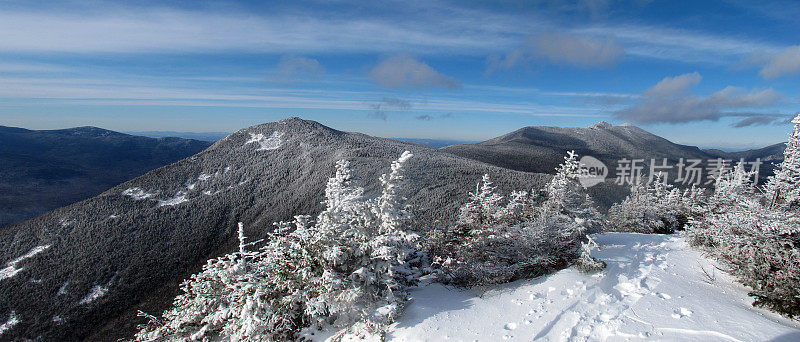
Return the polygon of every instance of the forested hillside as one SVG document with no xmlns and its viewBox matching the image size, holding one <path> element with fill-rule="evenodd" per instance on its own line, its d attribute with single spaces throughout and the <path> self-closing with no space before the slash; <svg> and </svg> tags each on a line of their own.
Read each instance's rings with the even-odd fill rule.
<svg viewBox="0 0 800 342">
<path fill-rule="evenodd" d="M 82 127 L 58 130 L 31 130 L 0 126 L 0 227 L 24 220 L 54 209 L 95 196 L 112 187 L 152 170 L 175 162 L 199 152 L 211 145 L 207 142 L 177 138 L 164 138 L 156 139 L 129 135 L 93 127 Z"/>
</svg>

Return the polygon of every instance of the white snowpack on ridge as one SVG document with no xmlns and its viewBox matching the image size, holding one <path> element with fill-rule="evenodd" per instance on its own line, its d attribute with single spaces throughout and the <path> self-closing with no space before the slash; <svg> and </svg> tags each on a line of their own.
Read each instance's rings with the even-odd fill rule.
<svg viewBox="0 0 800 342">
<path fill-rule="evenodd" d="M 156 195 L 155 193 L 149 193 L 137 187 L 135 187 L 124 190 L 121 195 L 125 195 L 129 196 L 135 200 L 141 200 L 146 199 L 152 197 Z"/>
<path fill-rule="evenodd" d="M 274 150 L 280 148 L 283 141 L 282 138 L 285 132 L 275 131 L 269 137 L 265 137 L 262 133 L 255 134 L 253 133 L 249 133 L 251 137 L 245 144 L 246 145 L 253 143 L 257 143 L 260 147 L 256 150 Z"/>
<path fill-rule="evenodd" d="M 157 206 L 159 207 L 168 206 L 172 206 L 180 204 L 189 201 L 186 197 L 186 193 L 182 191 L 178 191 L 175 196 L 172 197 L 164 200 L 158 200 L 158 202 Z"/>
<path fill-rule="evenodd" d="M 733 277 L 715 268 L 716 264 L 688 246 L 680 234 L 668 235 L 621 233 L 607 233 L 594 236 L 601 247 L 592 254 L 609 264 L 604 271 L 589 275 L 570 268 L 549 275 L 494 287 L 481 295 L 477 290 L 459 290 L 435 283 L 412 290 L 412 299 L 387 336 L 387 340 L 402 341 L 496 341 L 500 340 L 585 341 L 653 340 L 670 341 L 800 341 L 800 323 L 751 305 L 753 299 L 747 295 L 748 289 L 734 281 Z"/>
<path fill-rule="evenodd" d="M 0 270 L 0 280 L 1 280 L 13 277 L 19 272 L 23 270 L 23 268 L 17 268 L 17 264 L 38 254 L 48 249 L 52 245 L 44 245 L 35 247 L 25 254 L 13 260 L 6 263 L 6 267 Z"/>
</svg>

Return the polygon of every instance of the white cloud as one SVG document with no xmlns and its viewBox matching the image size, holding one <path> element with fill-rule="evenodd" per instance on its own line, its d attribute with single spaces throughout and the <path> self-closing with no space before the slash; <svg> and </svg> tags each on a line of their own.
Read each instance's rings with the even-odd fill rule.
<svg viewBox="0 0 800 342">
<path fill-rule="evenodd" d="M 702 80 L 702 76 L 697 72 L 692 72 L 694 73 L 685 74 L 673 77 L 666 77 L 654 86 L 645 91 L 645 95 L 654 97 L 661 96 L 668 96 L 672 94 L 676 94 L 685 92 L 690 88 L 698 84 Z"/>
<path fill-rule="evenodd" d="M 461 83 L 456 80 L 440 73 L 427 64 L 418 60 L 410 55 L 403 54 L 393 56 L 382 61 L 374 68 L 369 73 L 370 78 L 380 86 L 387 88 L 442 88 L 457 89 L 461 87 Z"/>
<path fill-rule="evenodd" d="M 763 65 L 759 73 L 764 79 L 772 79 L 787 75 L 800 73 L 800 45 L 794 45 L 796 46 L 791 46 L 778 53 L 767 54 L 750 58 L 755 62 Z"/>
<path fill-rule="evenodd" d="M 616 118 L 645 124 L 652 123 L 679 123 L 708 120 L 716 121 L 723 117 L 740 117 L 744 118 L 734 126 L 739 127 L 777 122 L 785 118 L 783 114 L 763 113 L 762 109 L 778 102 L 782 97 L 779 93 L 772 89 L 746 91 L 745 89 L 729 86 L 703 98 L 688 91 L 702 80 L 701 74 L 695 72 L 672 77 L 666 77 L 655 85 L 644 92 L 637 103 L 613 113 Z"/>
<path fill-rule="evenodd" d="M 331 16 L 327 13 L 308 11 L 255 13 L 231 10 L 222 11 L 205 9 L 185 10 L 172 8 L 105 4 L 89 11 L 74 8 L 67 15 L 61 10 L 34 9 L 0 10 L 0 52 L 23 53 L 67 52 L 72 53 L 200 53 L 237 51 L 282 54 L 349 53 L 390 53 L 409 52 L 417 55 L 454 54 L 480 56 L 514 49 L 534 32 L 563 31 L 564 27 L 545 14 L 499 12 L 433 3 L 418 3 L 417 11 L 409 11 L 396 3 L 397 16 Z M 694 31 L 639 25 L 578 25 L 563 32 L 572 36 L 613 37 L 628 55 L 650 58 L 721 63 L 759 51 L 776 53 L 785 48 L 745 38 L 721 36 Z M 578 42 L 571 47 L 556 42 L 543 43 L 555 55 L 586 44 Z M 600 56 L 613 56 L 613 48 Z M 570 63 L 589 63 L 578 58 Z M 614 47 L 601 39 L 602 45 Z"/>
<path fill-rule="evenodd" d="M 591 36 L 557 33 L 543 34 L 534 38 L 534 43 L 538 53 L 553 62 L 569 64 L 587 67 L 607 65 L 616 62 L 619 57 L 623 54 L 623 50 L 613 37 L 597 38 Z"/>
<path fill-rule="evenodd" d="M 277 81 L 284 82 L 307 78 L 315 78 L 325 73 L 325 69 L 317 59 L 298 56 L 283 56 L 277 66 L 273 79 Z"/>
<path fill-rule="evenodd" d="M 557 64 L 563 64 L 584 67 L 592 67 L 605 66 L 615 63 L 624 52 L 622 48 L 613 37 L 609 36 L 599 38 L 591 36 L 565 33 L 545 33 L 536 35 L 528 39 L 524 45 L 511 51 L 503 57 L 493 56 L 489 58 L 487 72 L 493 72 L 499 69 L 510 69 L 520 65 L 542 59 Z"/>
</svg>

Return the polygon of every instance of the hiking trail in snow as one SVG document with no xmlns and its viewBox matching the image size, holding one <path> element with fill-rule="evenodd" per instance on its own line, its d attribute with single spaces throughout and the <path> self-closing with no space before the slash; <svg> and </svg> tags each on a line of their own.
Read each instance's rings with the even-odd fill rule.
<svg viewBox="0 0 800 342">
<path fill-rule="evenodd" d="M 438 341 L 445 340 L 468 341 L 518 340 L 569 341 L 598 340 L 765 341 L 800 341 L 800 324 L 765 310 L 752 307 L 747 288 L 735 282 L 734 278 L 718 269 L 715 263 L 688 246 L 679 234 L 667 235 L 624 233 L 607 233 L 594 236 L 601 248 L 591 253 L 608 264 L 606 270 L 593 274 L 585 274 L 571 268 L 546 276 L 493 287 L 482 293 L 478 290 L 460 290 L 433 283 L 413 290 L 412 300 L 387 336 L 387 340 L 412 341 Z"/>
</svg>

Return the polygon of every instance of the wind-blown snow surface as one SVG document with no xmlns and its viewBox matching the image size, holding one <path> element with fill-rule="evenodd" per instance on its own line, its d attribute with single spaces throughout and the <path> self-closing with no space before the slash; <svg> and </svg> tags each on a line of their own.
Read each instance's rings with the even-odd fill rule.
<svg viewBox="0 0 800 342">
<path fill-rule="evenodd" d="M 800 324 L 770 312 L 752 307 L 746 288 L 735 282 L 733 278 L 715 268 L 715 264 L 690 248 L 680 235 L 648 235 L 628 233 L 608 233 L 595 236 L 601 248 L 592 254 L 608 263 L 607 270 L 593 275 L 583 274 L 573 269 L 565 269 L 549 276 L 516 282 L 482 293 L 453 289 L 435 283 L 412 291 L 413 299 L 389 335 L 389 340 L 409 341 L 538 340 L 607 340 L 756 341 L 800 341 Z"/>
</svg>

